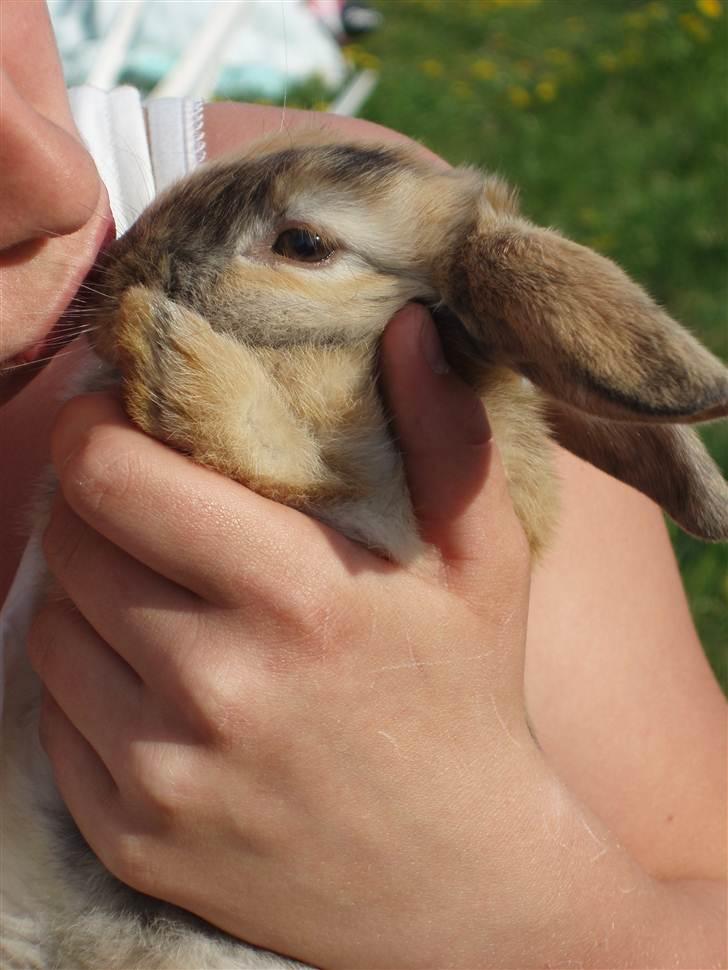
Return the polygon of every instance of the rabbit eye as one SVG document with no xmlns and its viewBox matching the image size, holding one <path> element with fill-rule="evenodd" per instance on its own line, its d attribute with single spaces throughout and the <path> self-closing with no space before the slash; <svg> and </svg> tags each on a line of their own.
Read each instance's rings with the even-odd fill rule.
<svg viewBox="0 0 728 970">
<path fill-rule="evenodd" d="M 320 236 L 311 230 L 300 227 L 295 227 L 283 231 L 277 238 L 272 248 L 274 252 L 289 259 L 298 261 L 311 263 L 325 261 L 333 252 L 333 247 Z"/>
</svg>

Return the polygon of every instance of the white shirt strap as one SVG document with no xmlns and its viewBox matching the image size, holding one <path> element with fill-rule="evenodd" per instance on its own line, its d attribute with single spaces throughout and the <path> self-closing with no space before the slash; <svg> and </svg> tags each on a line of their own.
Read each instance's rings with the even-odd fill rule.
<svg viewBox="0 0 728 970">
<path fill-rule="evenodd" d="M 107 92 L 89 85 L 70 89 L 69 96 L 74 119 L 88 150 L 93 157 L 101 178 L 107 189 L 118 236 L 126 231 L 156 194 L 143 109 L 139 92 L 135 88 L 124 86 Z"/>
<path fill-rule="evenodd" d="M 158 193 L 196 167 L 205 157 L 205 147 L 203 123 L 203 101 L 172 97 L 149 100 L 146 105 L 152 168 Z"/>
</svg>

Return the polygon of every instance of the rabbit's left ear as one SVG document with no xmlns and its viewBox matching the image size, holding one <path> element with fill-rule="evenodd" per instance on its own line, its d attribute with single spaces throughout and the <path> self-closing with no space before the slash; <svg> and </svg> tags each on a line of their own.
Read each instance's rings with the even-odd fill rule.
<svg viewBox="0 0 728 970">
<path fill-rule="evenodd" d="M 538 228 L 517 217 L 494 217 L 490 223 L 483 217 L 474 231 L 451 251 L 449 265 L 438 273 L 445 303 L 455 311 L 475 341 L 483 358 L 511 366 L 560 401 L 597 416 L 644 422 L 690 422 L 707 420 L 728 414 L 728 370 L 669 316 L 612 261 L 549 230 Z"/>
<path fill-rule="evenodd" d="M 686 530 L 708 540 L 728 539 L 728 486 L 695 432 L 681 425 L 728 415 L 728 370 L 652 301 L 650 297 L 611 261 L 550 231 L 535 227 L 514 215 L 495 215 L 491 209 L 464 241 L 455 245 L 438 283 L 444 301 L 462 323 L 470 336 L 462 370 L 477 384 L 479 369 L 500 363 L 521 372 L 544 391 L 557 440 L 569 450 L 653 498 Z"/>
<path fill-rule="evenodd" d="M 696 431 L 689 427 L 674 425 L 641 424 L 603 419 L 584 414 L 553 400 L 547 404 L 547 414 L 558 442 L 571 452 L 650 497 L 680 526 L 691 534 L 708 541 L 728 541 L 728 486 L 716 464 L 708 453 Z"/>
</svg>

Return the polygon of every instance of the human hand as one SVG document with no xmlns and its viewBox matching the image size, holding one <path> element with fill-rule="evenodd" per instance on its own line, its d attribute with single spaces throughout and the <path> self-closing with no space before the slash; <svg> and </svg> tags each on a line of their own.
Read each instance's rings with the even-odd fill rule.
<svg viewBox="0 0 728 970">
<path fill-rule="evenodd" d="M 390 325 L 385 340 L 383 369 L 422 529 L 433 548 L 432 562 L 412 570 L 394 567 L 294 511 L 275 505 L 191 463 L 132 429 L 111 400 L 87 398 L 69 404 L 57 429 L 54 454 L 64 496 L 55 509 L 45 544 L 50 567 L 79 611 L 52 605 L 37 620 L 31 641 L 32 658 L 48 690 L 42 733 L 63 796 L 92 847 L 113 873 L 144 892 L 170 899 L 248 941 L 329 967 L 412 967 L 534 965 L 575 958 L 623 965 L 624 932 L 611 940 L 606 929 L 639 900 L 654 916 L 655 888 L 597 825 L 576 806 L 545 764 L 526 726 L 522 685 L 529 568 L 526 543 L 508 500 L 502 467 L 478 401 L 454 376 L 435 372 L 427 363 L 433 330 L 412 308 Z M 629 917 L 628 944 L 649 924 Z"/>
</svg>

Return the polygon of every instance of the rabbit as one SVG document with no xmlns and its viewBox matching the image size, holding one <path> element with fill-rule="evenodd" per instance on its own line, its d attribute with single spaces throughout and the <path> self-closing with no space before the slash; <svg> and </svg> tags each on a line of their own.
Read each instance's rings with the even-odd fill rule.
<svg viewBox="0 0 728 970">
<path fill-rule="evenodd" d="M 553 441 L 654 498 L 681 527 L 707 540 L 728 539 L 728 487 L 690 425 L 728 415 L 728 371 L 611 261 L 521 217 L 515 194 L 501 179 L 467 168 L 435 170 L 411 147 L 339 141 L 325 134 L 286 134 L 263 139 L 243 154 L 207 164 L 162 194 L 100 258 L 93 281 L 92 342 L 99 362 L 86 387 L 120 385 L 128 414 L 141 429 L 277 501 L 302 509 L 394 561 L 416 565 L 428 557 L 409 498 L 402 461 L 377 384 L 377 345 L 389 317 L 407 301 L 421 301 L 433 311 L 450 366 L 482 395 L 502 455 L 512 499 L 535 557 L 547 547 L 558 513 L 558 491 L 552 466 Z M 134 892 L 112 877 L 90 851 L 60 802 L 37 739 L 38 683 L 23 657 L 16 658 L 3 729 L 1 777 L 4 826 L 2 966 L 8 970 L 60 967 L 76 970 L 294 967 L 300 964 L 245 945 L 172 906 Z"/>
</svg>

